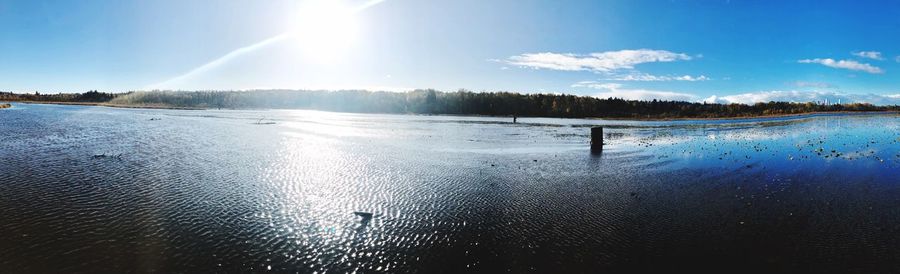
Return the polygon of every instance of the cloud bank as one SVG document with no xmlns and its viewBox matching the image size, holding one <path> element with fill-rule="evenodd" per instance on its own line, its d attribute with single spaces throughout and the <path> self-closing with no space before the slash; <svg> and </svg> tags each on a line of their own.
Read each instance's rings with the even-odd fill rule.
<svg viewBox="0 0 900 274">
<path fill-rule="evenodd" d="M 882 69 L 865 63 L 860 63 L 856 61 L 852 60 L 836 60 L 829 58 L 817 58 L 815 59 L 807 59 L 799 60 L 798 63 L 810 63 L 819 64 L 830 67 L 835 68 L 853 70 L 858 71 L 862 71 L 874 74 L 879 74 L 884 72 Z"/>
<path fill-rule="evenodd" d="M 592 95 L 598 98 L 619 98 L 629 100 L 651 100 L 655 99 L 659 100 L 676 101 L 697 101 L 698 97 L 694 95 L 690 94 L 666 91 L 660 91 L 640 89 L 622 89 L 623 85 L 618 83 L 603 83 L 592 81 L 583 81 L 572 85 L 572 87 L 578 88 L 578 87 L 602 90 L 602 92 Z"/>
<path fill-rule="evenodd" d="M 625 88 L 625 85 L 618 83 L 608 83 L 593 81 L 581 81 L 570 86 L 574 88 L 588 88 L 603 91 L 592 95 L 598 98 L 620 98 L 628 100 L 662 100 L 729 104 L 733 103 L 750 105 L 755 103 L 775 101 L 800 103 L 815 102 L 846 103 L 868 103 L 876 105 L 900 105 L 900 93 L 894 94 L 862 94 L 844 93 L 832 91 L 763 91 L 723 96 L 712 95 L 706 98 L 702 98 L 694 94 L 680 92 L 653 90 Z M 822 83 L 810 83 L 816 85 Z"/>
<path fill-rule="evenodd" d="M 613 75 L 602 79 L 600 79 L 606 81 L 688 81 L 692 82 L 697 81 L 707 81 L 712 79 L 704 75 L 694 76 L 689 75 L 675 76 L 660 76 L 643 73 L 632 73 L 628 74 Z"/>
<path fill-rule="evenodd" d="M 875 51 L 860 51 L 858 52 L 851 52 L 852 55 L 859 57 L 877 60 L 885 60 L 882 56 L 881 52 Z"/>
<path fill-rule="evenodd" d="M 827 91 L 762 91 L 757 92 L 723 96 L 719 97 L 714 95 L 702 100 L 703 102 L 728 104 L 732 103 L 747 104 L 752 104 L 762 102 L 776 101 L 802 103 L 811 102 L 821 102 L 827 100 L 831 103 L 870 103 L 876 105 L 900 105 L 900 94 L 881 95 L 877 94 L 851 94 Z"/>
<path fill-rule="evenodd" d="M 607 72 L 624 69 L 633 69 L 635 65 L 644 63 L 661 62 L 672 62 L 682 60 L 690 60 L 693 58 L 688 55 L 683 53 L 676 53 L 664 50 L 639 49 L 635 50 L 628 50 L 612 51 L 593 53 L 586 55 L 579 55 L 568 53 L 553 53 L 549 52 L 539 53 L 528 53 L 509 57 L 505 62 L 512 65 L 537 69 L 544 69 L 566 71 L 584 71 Z"/>
<path fill-rule="evenodd" d="M 834 88 L 835 86 L 831 84 L 822 82 L 811 82 L 801 81 L 798 81 L 791 83 L 792 86 L 802 88 L 822 88 L 820 89 Z"/>
</svg>

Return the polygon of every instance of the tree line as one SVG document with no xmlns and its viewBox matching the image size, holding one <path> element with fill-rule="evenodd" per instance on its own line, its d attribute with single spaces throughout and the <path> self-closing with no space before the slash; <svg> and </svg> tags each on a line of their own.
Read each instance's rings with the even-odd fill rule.
<svg viewBox="0 0 900 274">
<path fill-rule="evenodd" d="M 809 103 L 772 102 L 751 104 L 723 104 L 656 100 L 644 101 L 559 94 L 524 94 L 508 92 L 475 92 L 464 90 L 453 92 L 443 92 L 430 89 L 422 89 L 406 92 L 378 92 L 358 90 L 325 91 L 295 90 L 213 91 L 136 91 L 118 94 L 91 91 L 79 94 L 26 94 L 0 93 L 0 101 L 75 102 L 107 103 L 113 105 L 171 107 L 198 108 L 240 108 L 307 109 L 344 112 L 373 113 L 449 114 L 464 115 L 519 116 L 575 118 L 597 117 L 602 118 L 698 118 L 743 117 L 843 111 L 900 111 L 900 106 L 877 106 L 865 103 L 834 104 L 828 105 Z"/>
<path fill-rule="evenodd" d="M 9 92 L 0 92 L 0 101 L 22 101 L 45 102 L 72 102 L 97 103 L 108 102 L 117 96 L 117 94 L 99 92 L 95 90 L 91 90 L 83 93 L 68 93 L 46 94 L 42 94 L 38 92 L 21 94 Z"/>
</svg>

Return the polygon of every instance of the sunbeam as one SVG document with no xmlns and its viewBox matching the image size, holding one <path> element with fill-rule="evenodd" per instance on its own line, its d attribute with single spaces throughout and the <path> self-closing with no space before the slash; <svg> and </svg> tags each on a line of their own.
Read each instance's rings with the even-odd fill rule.
<svg viewBox="0 0 900 274">
<path fill-rule="evenodd" d="M 236 49 L 214 60 L 193 69 L 181 75 L 144 87 L 145 90 L 170 89 L 172 85 L 197 76 L 225 64 L 238 57 L 258 50 L 295 36 L 300 36 L 304 41 L 312 41 L 305 44 L 307 50 L 318 50 L 317 53 L 325 53 L 326 49 L 331 50 L 339 46 L 345 46 L 348 40 L 352 38 L 352 32 L 356 30 L 351 23 L 337 21 L 341 19 L 348 19 L 353 15 L 385 1 L 386 0 L 371 0 L 355 8 L 343 10 L 332 4 L 327 5 L 321 11 L 331 11 L 333 14 L 320 14 L 312 18 L 334 23 L 335 22 L 342 23 L 333 25 L 333 28 L 313 28 L 309 26 L 316 23 L 309 20 L 300 20 L 299 25 L 286 32 L 247 46 Z M 308 12 L 298 17 L 305 18 L 314 13 Z M 336 19 L 327 17 L 330 15 L 334 16 L 341 15 Z M 328 0 L 321 3 L 333 3 Z"/>
</svg>

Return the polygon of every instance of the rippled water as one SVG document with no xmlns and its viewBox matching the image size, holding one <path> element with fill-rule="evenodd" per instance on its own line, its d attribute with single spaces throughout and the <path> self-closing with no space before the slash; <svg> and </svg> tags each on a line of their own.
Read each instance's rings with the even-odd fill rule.
<svg viewBox="0 0 900 274">
<path fill-rule="evenodd" d="M 723 271 L 900 271 L 900 228 L 900 118 L 896 115 L 825 115 L 774 119 L 657 122 L 524 118 L 517 125 L 504 118 L 351 114 L 291 110 L 239 111 L 136 110 L 95 107 L 17 104 L 0 115 L 0 272 L 319 272 L 621 272 L 713 269 Z M 589 126 L 604 125 L 607 145 L 601 154 L 589 153 Z M 353 211 L 374 212 L 373 220 L 363 224 Z"/>
</svg>

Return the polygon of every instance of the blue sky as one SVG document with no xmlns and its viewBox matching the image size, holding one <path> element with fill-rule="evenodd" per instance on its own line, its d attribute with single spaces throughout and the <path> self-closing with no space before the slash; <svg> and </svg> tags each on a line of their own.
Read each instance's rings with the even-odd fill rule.
<svg viewBox="0 0 900 274">
<path fill-rule="evenodd" d="M 416 88 L 433 88 L 450 91 L 462 88 L 478 91 L 552 92 L 609 97 L 729 102 L 837 100 L 900 104 L 900 23 L 898 2 L 808 1 L 589 1 L 466 0 L 446 1 L 393 0 L 227 1 L 199 0 L 119 1 L 0 1 L 0 91 L 78 92 L 93 89 L 116 92 L 145 89 L 225 89 L 294 88 L 406 90 Z"/>
</svg>

